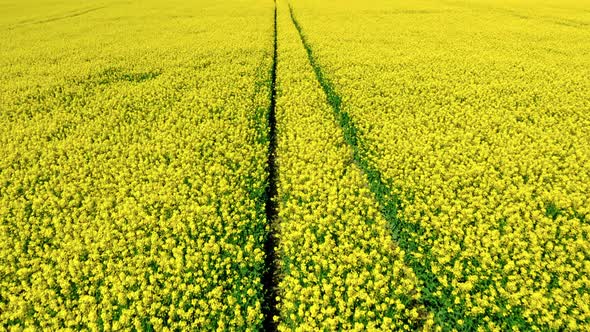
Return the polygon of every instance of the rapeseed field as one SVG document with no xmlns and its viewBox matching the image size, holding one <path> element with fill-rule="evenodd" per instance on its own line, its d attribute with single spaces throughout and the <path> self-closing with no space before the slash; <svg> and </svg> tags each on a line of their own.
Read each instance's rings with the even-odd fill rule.
<svg viewBox="0 0 590 332">
<path fill-rule="evenodd" d="M 0 331 L 90 330 L 95 331 L 509 331 L 584 331 L 590 329 L 590 14 L 585 1 L 478 0 L 470 1 L 303 0 L 89 1 L 4 0 L 0 6 Z"/>
</svg>

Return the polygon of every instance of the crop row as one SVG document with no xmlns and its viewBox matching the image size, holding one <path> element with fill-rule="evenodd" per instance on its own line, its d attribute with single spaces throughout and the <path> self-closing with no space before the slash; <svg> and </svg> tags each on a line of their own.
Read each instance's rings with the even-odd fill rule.
<svg viewBox="0 0 590 332">
<path fill-rule="evenodd" d="M 573 10 L 560 15 L 539 9 L 526 11 L 531 20 L 523 25 L 523 19 L 495 4 L 466 6 L 425 1 L 417 4 L 349 1 L 345 2 L 297 0 L 293 2 L 295 15 L 326 79 L 340 97 L 342 111 L 349 115 L 358 130 L 362 156 L 400 200 L 400 209 L 394 219 L 400 245 L 408 251 L 418 277 L 436 289 L 431 292 L 436 323 L 443 328 L 538 329 L 577 329 L 590 324 L 590 263 L 589 226 L 587 222 L 590 211 L 590 120 L 588 116 L 590 87 L 588 60 L 576 49 L 587 49 L 589 45 L 584 30 L 553 23 L 557 20 L 577 20 Z"/>
<path fill-rule="evenodd" d="M 41 330 L 73 329 L 116 330 L 258 329 L 262 323 L 262 283 L 266 221 L 264 210 L 266 178 L 267 130 L 263 118 L 269 106 L 269 74 L 272 58 L 272 2 L 256 1 L 219 5 L 209 0 L 190 5 L 182 1 L 175 4 L 131 3 L 57 21 L 42 20 L 43 27 L 17 26 L 0 40 L 3 45 L 0 114 L 0 326 L 16 331 L 26 327 Z M 116 20 L 121 12 L 131 15 L 115 25 L 103 25 L 103 20 Z M 72 1 L 54 9 L 69 13 L 75 5 Z M 68 33 L 67 48 L 63 48 L 61 36 Z M 250 15 L 233 15 L 245 11 Z"/>
</svg>

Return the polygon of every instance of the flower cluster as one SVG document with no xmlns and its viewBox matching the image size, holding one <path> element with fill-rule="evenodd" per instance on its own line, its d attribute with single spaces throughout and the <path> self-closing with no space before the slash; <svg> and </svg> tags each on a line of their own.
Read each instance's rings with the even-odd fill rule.
<svg viewBox="0 0 590 332">
<path fill-rule="evenodd" d="M 277 115 L 278 216 L 276 230 L 278 241 L 277 254 L 279 270 L 278 285 L 279 314 L 276 318 L 280 331 L 357 330 L 408 330 L 423 325 L 428 315 L 419 303 L 421 292 L 415 275 L 404 263 L 404 253 L 393 241 L 386 223 L 360 169 L 353 161 L 352 149 L 345 143 L 342 131 L 315 76 L 298 33 L 290 18 L 287 6 L 281 1 L 278 12 Z"/>
<path fill-rule="evenodd" d="M 204 0 L 193 3 L 182 1 L 160 3 L 156 1 L 119 3 L 93 10 L 78 10 L 76 1 L 62 2 L 44 17 L 42 13 L 16 24 L 1 34 L 0 113 L 0 326 L 10 330 L 203 330 L 219 329 L 256 330 L 262 325 L 262 283 L 266 223 L 263 192 L 266 185 L 267 130 L 258 124 L 269 106 L 269 70 L 272 59 L 272 2 L 256 0 L 225 4 Z"/>
<path fill-rule="evenodd" d="M 293 4 L 320 64 L 342 97 L 343 107 L 358 127 L 365 156 L 403 201 L 399 217 L 406 226 L 417 225 L 423 231 L 413 235 L 409 242 L 417 244 L 413 255 L 427 264 L 438 280 L 440 293 L 450 292 L 455 300 L 441 309 L 451 312 L 453 307 L 461 309 L 466 317 L 457 321 L 456 329 L 469 321 L 492 330 L 525 327 L 533 329 L 587 329 L 590 321 L 590 227 L 588 220 L 590 213 L 590 64 L 584 51 L 590 44 L 580 24 L 582 14 L 572 6 L 569 11 L 513 8 L 509 10 L 494 1 L 477 4 L 394 3 L 387 1 L 323 1 L 298 0 Z"/>
</svg>

